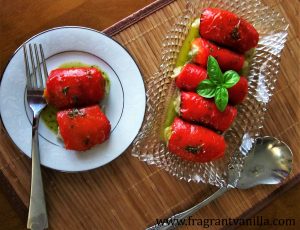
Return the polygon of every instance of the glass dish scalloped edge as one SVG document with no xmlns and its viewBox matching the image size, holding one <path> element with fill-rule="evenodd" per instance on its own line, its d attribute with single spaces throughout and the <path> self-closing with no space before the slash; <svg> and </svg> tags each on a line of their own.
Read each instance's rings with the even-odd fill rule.
<svg viewBox="0 0 300 230">
<path fill-rule="evenodd" d="M 275 84 L 278 76 L 280 61 L 280 56 L 287 38 L 287 34 L 288 25 L 283 17 L 279 13 L 264 5 L 258 0 L 246 0 L 242 1 L 234 0 L 199 0 L 197 1 L 187 1 L 186 8 L 182 10 L 181 14 L 174 25 L 167 34 L 162 45 L 162 60 L 159 71 L 146 81 L 147 97 L 147 108 L 143 125 L 139 133 L 133 143 L 132 154 L 140 160 L 157 166 L 165 170 L 177 178 L 198 183 L 208 183 L 220 187 L 226 186 L 228 182 L 229 169 L 234 169 L 235 173 L 239 173 L 241 171 L 245 157 L 252 147 L 254 138 L 260 135 L 267 106 L 275 89 Z M 238 115 L 234 123 L 229 130 L 223 134 L 227 143 L 227 148 L 224 158 L 214 161 L 206 163 L 198 163 L 186 161 L 169 152 L 168 151 L 165 143 L 161 140 L 160 135 L 162 125 L 165 118 L 166 108 L 175 91 L 174 81 L 171 77 L 178 54 L 191 24 L 196 17 L 200 15 L 201 9 L 206 7 L 215 7 L 231 11 L 244 18 L 252 24 L 259 31 L 260 39 L 255 54 L 250 65 L 250 71 L 248 76 L 249 86 L 249 92 L 245 102 L 238 106 Z"/>
</svg>

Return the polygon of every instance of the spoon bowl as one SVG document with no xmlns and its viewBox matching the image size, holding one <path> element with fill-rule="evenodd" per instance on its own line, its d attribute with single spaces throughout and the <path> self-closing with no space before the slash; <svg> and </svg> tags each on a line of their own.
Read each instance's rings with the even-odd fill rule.
<svg viewBox="0 0 300 230">
<path fill-rule="evenodd" d="M 249 156 L 245 158 L 245 161 L 243 169 L 237 183 L 235 187 L 241 189 L 245 189 L 253 187 L 260 184 L 277 184 L 283 182 L 290 173 L 292 169 L 292 159 L 293 157 L 291 149 L 283 142 L 273 137 L 266 136 L 257 138 L 255 145 Z"/>
</svg>

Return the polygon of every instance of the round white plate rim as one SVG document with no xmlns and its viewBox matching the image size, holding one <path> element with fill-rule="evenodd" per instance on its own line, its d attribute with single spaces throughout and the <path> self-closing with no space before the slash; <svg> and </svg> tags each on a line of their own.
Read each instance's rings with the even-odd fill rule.
<svg viewBox="0 0 300 230">
<path fill-rule="evenodd" d="M 133 66 L 138 73 L 139 78 L 138 79 L 142 84 L 140 85 L 142 89 L 143 93 L 143 97 L 139 97 L 139 100 L 142 104 L 142 111 L 141 116 L 134 120 L 137 122 L 134 134 L 129 142 L 124 146 L 122 151 L 117 154 L 111 159 L 106 162 L 100 164 L 96 166 L 90 167 L 86 166 L 82 168 L 78 169 L 73 169 L 67 168 L 67 169 L 56 167 L 50 166 L 46 164 L 42 164 L 46 167 L 60 171 L 67 172 L 78 172 L 90 170 L 100 167 L 110 162 L 120 156 L 131 144 L 138 133 L 141 127 L 144 120 L 146 106 L 146 102 L 145 85 L 140 69 L 135 60 L 127 49 L 123 46 L 117 41 L 101 32 L 87 27 L 75 26 L 62 26 L 60 27 L 55 27 L 41 32 L 33 36 L 24 42 L 21 46 L 17 48 L 8 61 L 1 74 L 0 79 L 0 93 L 1 95 L 3 78 L 9 65 L 21 49 L 23 45 L 36 38 L 42 35 L 56 30 L 67 29 L 85 30 L 93 32 L 105 37 L 113 42 L 117 45 L 119 49 L 122 49 L 125 54 L 129 56 L 131 62 L 133 62 Z M 20 151 L 20 152 L 29 157 L 30 157 L 30 153 L 28 154 L 23 151 L 14 141 L 12 137 L 9 132 L 5 126 L 5 123 L 2 117 L 3 110 L 1 105 L 0 110 L 0 118 L 3 125 L 5 131 L 8 136 L 14 144 Z M 100 57 L 92 53 L 90 54 Z M 49 55 L 47 56 L 53 56 Z"/>
</svg>

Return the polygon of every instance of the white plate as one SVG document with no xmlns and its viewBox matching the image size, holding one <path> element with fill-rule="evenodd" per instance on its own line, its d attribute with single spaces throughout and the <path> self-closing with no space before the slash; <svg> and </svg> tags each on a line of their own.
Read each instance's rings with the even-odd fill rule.
<svg viewBox="0 0 300 230">
<path fill-rule="evenodd" d="M 143 121 L 145 110 L 146 100 L 144 84 L 141 74 L 138 67 L 133 59 L 127 51 L 117 42 L 103 34 L 95 30 L 81 27 L 60 27 L 41 32 L 24 43 L 42 43 L 49 72 L 65 62 L 74 61 L 79 61 L 88 64 L 98 66 L 107 73 L 111 81 L 111 88 L 110 93 L 105 103 L 105 112 L 111 123 L 112 128 L 111 135 L 108 141 L 89 150 L 84 152 L 69 151 L 63 148 L 63 144 L 56 137 L 56 135 L 47 128 L 42 120 L 40 121 L 39 132 L 39 137 L 41 160 L 41 164 L 50 168 L 63 171 L 81 171 L 93 169 L 101 166 L 111 161 L 123 153 L 132 142 L 139 130 Z M 32 114 L 26 102 L 25 93 L 25 68 L 24 63 L 23 50 L 18 48 L 8 64 L 2 76 L 0 90 L 0 109 L 2 121 L 8 134 L 20 150 L 28 156 L 31 157 L 31 121 Z"/>
</svg>

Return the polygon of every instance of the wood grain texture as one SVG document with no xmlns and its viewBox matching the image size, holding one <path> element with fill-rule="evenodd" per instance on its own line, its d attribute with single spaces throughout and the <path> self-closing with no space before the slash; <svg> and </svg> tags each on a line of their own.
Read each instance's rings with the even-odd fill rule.
<svg viewBox="0 0 300 230">
<path fill-rule="evenodd" d="M 187 208 L 214 192 L 216 188 L 206 185 L 200 185 L 179 181 L 165 172 L 153 166 L 149 166 L 132 157 L 129 149 L 113 162 L 101 168 L 88 172 L 73 174 L 62 173 L 43 168 L 43 173 L 50 224 L 50 229 L 141 229 L 154 222 L 156 218 L 165 218 L 171 214 Z M 0 68 L 3 72 L 7 60 L 12 53 L 22 42 L 38 32 L 53 27 L 65 25 L 80 25 L 102 30 L 152 1 L 148 0 L 143 1 L 133 0 L 119 1 L 74 0 L 54 1 L 46 0 L 38 4 L 34 1 L 24 1 L 16 0 L 12 2 L 2 0 L 0 18 L 0 49 L 1 53 Z M 290 181 L 300 173 L 299 141 L 300 137 L 299 64 L 299 0 L 265 0 L 266 4 L 281 12 L 286 17 L 290 24 L 288 41 L 282 56 L 281 69 L 277 89 L 269 108 L 263 131 L 264 134 L 278 137 L 290 145 L 295 154 L 294 169 Z M 160 61 L 161 42 L 165 34 L 173 23 L 179 11 L 184 5 L 184 0 L 179 0 L 163 8 L 115 35 L 114 38 L 120 42 L 132 53 L 140 67 L 145 79 L 149 78 L 157 69 Z M 254 206 L 269 196 L 275 197 L 279 186 L 261 186 L 245 191 L 231 191 L 196 214 L 193 218 L 235 218 L 249 211 Z M 30 178 L 30 160 L 18 152 L 17 148 L 13 145 L 1 126 L 0 139 L 0 170 L 15 192 L 22 203 L 27 207 L 29 200 Z M 281 203 L 273 206 L 268 217 L 273 218 L 299 218 L 299 201 L 295 209 L 287 216 L 271 211 L 281 207 Z M 291 199 L 297 200 L 297 193 L 291 193 Z M 186 229 L 199 229 L 199 226 L 190 226 Z M 283 197 L 282 203 L 288 198 Z M 266 227 L 260 229 L 270 229 Z"/>
</svg>

